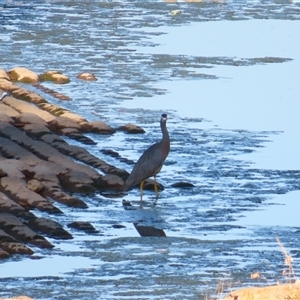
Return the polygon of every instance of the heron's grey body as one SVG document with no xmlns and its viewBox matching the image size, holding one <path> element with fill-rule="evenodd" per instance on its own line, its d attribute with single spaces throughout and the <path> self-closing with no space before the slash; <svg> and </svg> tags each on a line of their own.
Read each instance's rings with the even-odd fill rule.
<svg viewBox="0 0 300 300">
<path fill-rule="evenodd" d="M 136 185 L 140 183 L 141 193 L 141 199 L 142 197 L 142 189 L 144 180 L 154 175 L 154 180 L 156 179 L 156 175 L 158 174 L 162 167 L 164 162 L 168 155 L 170 150 L 170 140 L 168 131 L 166 125 L 167 115 L 163 114 L 161 118 L 160 123 L 162 133 L 162 137 L 161 141 L 152 145 L 144 152 L 135 165 L 131 173 L 127 179 L 124 185 L 124 190 L 127 190 Z M 156 182 L 155 182 L 155 190 L 157 194 Z"/>
</svg>

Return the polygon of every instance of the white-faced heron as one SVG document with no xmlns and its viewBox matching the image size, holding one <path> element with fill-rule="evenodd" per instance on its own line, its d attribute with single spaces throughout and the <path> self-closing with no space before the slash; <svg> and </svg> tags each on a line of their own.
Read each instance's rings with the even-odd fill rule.
<svg viewBox="0 0 300 300">
<path fill-rule="evenodd" d="M 154 189 L 158 198 L 158 188 L 156 182 L 156 176 L 160 171 L 162 167 L 164 162 L 168 155 L 170 150 L 170 140 L 168 131 L 166 126 L 167 116 L 166 114 L 162 114 L 160 122 L 160 125 L 162 133 L 162 140 L 150 146 L 141 156 L 135 165 L 131 173 L 127 179 L 124 185 L 124 190 L 127 190 L 136 185 L 140 183 L 140 196 L 142 201 L 143 186 L 146 179 L 154 175 Z"/>
</svg>

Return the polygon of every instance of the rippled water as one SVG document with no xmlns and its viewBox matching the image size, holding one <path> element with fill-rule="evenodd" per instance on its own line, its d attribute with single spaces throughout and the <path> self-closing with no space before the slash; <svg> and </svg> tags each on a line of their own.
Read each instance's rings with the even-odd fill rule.
<svg viewBox="0 0 300 300">
<path fill-rule="evenodd" d="M 265 284 L 265 281 L 254 282 L 250 280 L 250 272 L 262 272 L 272 284 L 284 268 L 283 255 L 275 239 L 278 235 L 294 258 L 296 272 L 299 271 L 299 227 L 295 214 L 300 187 L 298 128 L 299 96 L 298 79 L 300 45 L 298 36 L 300 4 L 295 1 L 228 1 L 221 3 L 206 1 L 199 3 L 149 1 L 145 2 L 131 1 L 28 1 L 23 3 L 0 1 L 0 14 L 1 68 L 8 69 L 17 66 L 25 66 L 39 73 L 52 69 L 59 69 L 73 80 L 67 85 L 45 85 L 73 98 L 71 102 L 61 102 L 45 94 L 46 99 L 72 110 L 91 120 L 101 119 L 115 126 L 132 121 L 146 129 L 146 135 L 127 136 L 121 133 L 105 137 L 90 135 L 98 144 L 88 150 L 113 164 L 129 171 L 133 167 L 100 151 L 104 148 L 118 151 L 121 156 L 135 161 L 144 149 L 159 138 L 158 121 L 162 111 L 168 113 L 168 126 L 172 139 L 172 150 L 158 178 L 166 188 L 161 194 L 157 205 L 153 206 L 154 193 L 146 190 L 144 208 L 139 208 L 139 190 L 131 190 L 126 197 L 136 209 L 124 210 L 120 198 L 97 194 L 84 199 L 89 206 L 88 210 L 73 210 L 60 206 L 65 215 L 52 217 L 63 225 L 75 220 L 89 221 L 99 230 L 98 234 L 89 235 L 73 232 L 74 241 L 50 241 L 57 246 L 53 251 L 36 249 L 37 260 L 21 257 L 14 257 L 0 264 L 1 297 L 23 293 L 38 299 L 129 299 L 203 299 L 207 292 L 213 292 L 220 281 L 225 281 L 226 290 L 251 284 Z M 132 223 L 160 228 L 168 237 L 140 237 Z M 83 71 L 93 72 L 98 78 L 98 82 L 83 82 L 76 79 L 76 75 Z M 195 188 L 177 189 L 171 185 L 180 181 L 194 183 Z M 170 11 L 179 9 L 181 14 L 173 16 Z M 114 225 L 125 226 L 115 230 Z"/>
</svg>

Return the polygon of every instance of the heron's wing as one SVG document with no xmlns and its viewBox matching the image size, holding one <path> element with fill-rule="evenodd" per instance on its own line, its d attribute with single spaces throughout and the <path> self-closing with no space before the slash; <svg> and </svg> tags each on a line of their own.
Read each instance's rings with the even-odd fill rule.
<svg viewBox="0 0 300 300">
<path fill-rule="evenodd" d="M 146 150 L 139 159 L 133 169 L 131 173 L 126 182 L 126 186 L 129 188 L 137 184 L 138 184 L 148 178 L 155 175 L 159 172 L 162 167 L 164 160 L 163 154 L 161 148 L 160 150 L 161 145 L 159 143 L 153 145 Z"/>
</svg>

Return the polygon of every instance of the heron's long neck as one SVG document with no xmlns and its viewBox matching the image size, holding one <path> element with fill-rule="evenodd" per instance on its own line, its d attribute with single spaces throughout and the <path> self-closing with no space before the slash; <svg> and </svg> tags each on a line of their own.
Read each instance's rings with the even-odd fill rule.
<svg viewBox="0 0 300 300">
<path fill-rule="evenodd" d="M 162 136 L 163 134 L 161 142 L 166 153 L 164 154 L 168 155 L 170 148 L 170 140 L 168 131 L 166 126 L 166 122 L 161 121 L 161 126 Z"/>
</svg>

